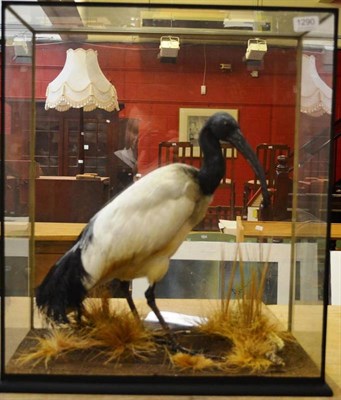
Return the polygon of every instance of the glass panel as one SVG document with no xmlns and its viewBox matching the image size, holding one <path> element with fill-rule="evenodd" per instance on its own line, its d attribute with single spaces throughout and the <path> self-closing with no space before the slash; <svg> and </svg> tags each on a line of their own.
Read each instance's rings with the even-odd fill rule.
<svg viewBox="0 0 341 400">
<path fill-rule="evenodd" d="M 304 257 L 311 265 L 311 273 L 299 282 L 294 280 L 301 290 L 309 290 L 312 294 L 307 300 L 294 301 L 292 328 L 297 338 L 316 363 L 321 367 L 322 361 L 322 348 L 316 344 L 322 343 L 324 316 L 323 300 L 326 300 L 325 286 L 326 268 L 326 255 L 329 249 L 329 242 L 327 234 L 328 214 L 328 198 L 331 157 L 331 141 L 333 121 L 331 116 L 332 104 L 333 71 L 331 59 L 335 51 L 333 37 L 335 22 L 333 15 L 322 18 L 317 28 L 306 35 L 301 41 L 301 83 L 300 110 L 297 138 L 297 172 L 298 182 L 295 186 L 296 191 L 295 195 L 296 205 L 293 218 L 297 221 L 294 230 L 295 235 L 293 240 L 310 246 L 315 245 L 313 252 L 306 251 Z M 309 238 L 302 238 L 300 233 L 303 229 L 310 232 Z M 301 324 L 309 315 L 310 324 Z M 317 58 L 317 52 L 322 55 Z"/>
<path fill-rule="evenodd" d="M 37 126 L 36 131 L 36 155 L 35 160 L 39 163 L 40 171 L 41 175 L 58 175 L 58 158 L 60 134 L 60 128 L 57 122 L 48 123 L 51 121 L 43 121 L 40 126 Z"/>
<path fill-rule="evenodd" d="M 302 10 L 213 7 L 163 7 L 108 4 L 14 4 L 6 5 L 12 15 L 6 28 L 5 95 L 5 164 L 6 186 L 5 217 L 5 272 L 6 314 L 4 320 L 5 371 L 9 374 L 49 375 L 133 376 L 143 373 L 153 379 L 154 375 L 191 378 L 224 376 L 229 384 L 236 375 L 285 379 L 315 378 L 318 383 L 324 377 L 325 307 L 327 303 L 325 254 L 328 250 L 328 203 L 334 82 L 335 14 L 325 9 Z M 70 261 L 69 268 L 86 268 L 92 279 L 84 291 L 101 278 L 132 279 L 131 294 L 145 316 L 149 310 L 144 297 L 149 285 L 145 276 L 152 265 L 151 282 L 156 281 L 156 303 L 162 310 L 206 319 L 219 310 L 229 319 L 236 309 L 240 314 L 234 319 L 263 326 L 255 316 L 264 318 L 277 326 L 275 338 L 262 332 L 257 336 L 277 341 L 276 350 L 264 355 L 267 368 L 256 370 L 249 365 L 233 369 L 185 370 L 166 363 L 168 352 L 151 362 L 129 358 L 120 358 L 120 372 L 115 361 L 101 364 L 102 355 L 88 358 L 94 363 L 83 368 L 84 360 L 65 356 L 65 370 L 61 375 L 57 356 L 46 369 L 44 362 L 26 365 L 19 370 L 11 357 L 33 326 L 40 332 L 43 316 L 34 314 L 30 283 L 37 287 L 58 259 L 74 244 L 85 225 L 96 214 L 93 224 L 85 232 L 92 233 L 72 255 L 82 254 L 81 261 Z M 102 73 L 117 92 L 121 110 L 96 109 L 88 112 L 75 107 L 65 111 L 40 110 L 36 119 L 33 104 L 46 100 L 46 86 L 63 71 L 70 40 L 81 49 L 95 50 Z M 238 123 L 245 139 L 255 151 L 265 175 L 254 175 L 246 150 L 233 140 L 236 131 L 223 138 L 239 148 L 222 147 L 222 159 L 218 145 L 223 133 L 212 145 L 223 169 L 218 177 L 216 168 L 204 185 L 204 175 L 210 166 L 197 143 L 190 143 L 189 120 L 199 133 L 217 111 L 228 112 Z M 160 166 L 180 162 L 187 165 L 167 167 L 186 174 L 173 180 L 162 175 L 138 195 L 126 193 L 110 204 L 119 204 L 111 226 L 108 212 L 103 219 L 108 225 L 99 240 L 101 209 L 112 195 L 118 195 L 137 180 L 136 192 L 149 181 L 144 177 Z M 209 193 L 216 179 L 215 193 L 202 220 L 195 220 L 201 193 Z M 107 241 L 111 250 L 105 257 L 105 271 L 94 272 L 107 248 L 104 243 L 88 264 L 87 247 Z M 10 305 L 12 301 L 27 310 L 22 320 L 13 322 L 15 315 Z M 35 211 L 35 247 L 30 242 L 30 215 Z M 193 212 L 166 237 L 167 229 L 180 221 L 188 206 Z M 182 328 L 176 333 L 185 343 L 194 328 Z M 32 31 L 16 40 L 22 19 Z M 142 252 L 147 251 L 161 256 L 145 264 Z M 270 192 L 271 207 L 261 207 L 262 200 Z M 170 268 L 160 272 L 164 256 L 170 259 Z M 29 54 L 32 38 L 35 43 L 35 64 Z M 119 291 L 110 294 L 110 303 L 123 296 Z M 197 348 L 204 349 L 215 341 L 210 337 Z M 65 292 L 65 301 L 55 312 L 63 312 L 70 293 Z M 90 86 L 90 98 L 104 93 Z M 164 238 L 163 247 L 147 250 Z M 13 325 L 24 329 L 12 337 Z M 66 90 L 78 89 L 81 78 Z M 239 329 L 240 335 L 249 332 L 249 325 Z M 145 241 L 135 250 L 134 245 L 142 236 Z M 167 243 L 172 243 L 172 251 L 166 254 Z M 235 341 L 230 336 L 219 344 Z M 11 250 L 18 246 L 22 249 L 18 254 Z M 123 250 L 120 260 L 112 259 Z M 79 130 L 84 123 L 84 139 Z M 217 350 L 220 355 L 227 350 L 223 347 Z M 16 173 L 25 170 L 24 179 Z M 79 279 L 79 286 L 84 286 L 85 279 Z M 16 50 L 26 53 L 14 57 Z M 200 176 L 193 168 L 202 168 Z M 184 191 L 187 197 L 179 203 Z M 224 129 L 235 125 L 227 122 Z M 80 174 L 83 158 L 84 174 Z M 30 267 L 36 262 L 36 272 Z"/>
<path fill-rule="evenodd" d="M 80 132 L 79 131 L 79 126 L 76 122 L 72 121 L 67 121 L 67 130 L 68 136 L 67 134 L 68 142 L 68 152 L 69 156 L 71 156 L 78 155 L 79 137 Z"/>
<path fill-rule="evenodd" d="M 107 123 L 99 123 L 98 126 L 98 134 L 97 153 L 98 157 L 102 157 L 107 155 L 108 151 L 108 136 L 109 128 Z"/>
<path fill-rule="evenodd" d="M 87 130 L 85 129 L 84 137 L 86 149 L 85 150 L 86 157 L 96 157 L 97 153 L 97 130 L 95 125 L 95 130 L 93 131 Z"/>
<path fill-rule="evenodd" d="M 23 338 L 29 333 L 31 326 L 32 297 L 31 292 L 31 278 L 34 273 L 30 246 L 31 230 L 31 207 L 32 191 L 34 187 L 34 179 L 39 170 L 31 157 L 32 131 L 32 106 L 31 99 L 33 91 L 32 82 L 32 60 L 31 51 L 32 36 L 25 28 L 18 19 L 12 17 L 11 20 L 16 29 L 25 33 L 25 41 L 17 40 L 18 48 L 14 47 L 11 26 L 4 30 L 3 38 L 5 42 L 3 58 L 4 80 L 10 82 L 10 85 L 5 85 L 3 103 L 4 129 L 2 133 L 4 141 L 4 184 L 5 193 L 4 216 L 4 234 L 2 238 L 4 242 L 4 259 L 1 263 L 2 274 L 0 279 L 3 286 L 2 308 L 3 312 L 2 319 L 3 334 L 1 348 L 2 370 L 16 351 Z M 7 10 L 4 17 L 9 18 Z M 18 38 L 24 40 L 22 35 Z"/>
</svg>

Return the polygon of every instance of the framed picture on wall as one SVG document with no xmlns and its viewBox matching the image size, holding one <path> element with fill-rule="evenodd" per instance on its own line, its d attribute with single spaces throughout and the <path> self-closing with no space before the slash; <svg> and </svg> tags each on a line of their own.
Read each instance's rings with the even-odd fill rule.
<svg viewBox="0 0 341 400">
<path fill-rule="evenodd" d="M 190 142 L 194 145 L 193 150 L 194 156 L 198 157 L 200 154 L 198 139 L 200 131 L 204 124 L 210 116 L 217 112 L 222 111 L 227 112 L 233 116 L 238 121 L 238 109 L 225 109 L 203 108 L 180 108 L 179 115 L 179 141 L 185 141 Z M 233 156 L 236 157 L 236 149 Z M 232 157 L 232 152 L 228 155 Z"/>
</svg>

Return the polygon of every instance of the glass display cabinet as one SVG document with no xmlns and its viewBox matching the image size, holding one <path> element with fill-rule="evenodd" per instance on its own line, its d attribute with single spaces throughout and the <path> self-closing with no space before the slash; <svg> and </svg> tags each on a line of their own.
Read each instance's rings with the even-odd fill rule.
<svg viewBox="0 0 341 400">
<path fill-rule="evenodd" d="M 337 17 L 336 10 L 329 8 L 282 8 L 147 4 L 2 1 L 1 208 L 1 391 L 140 394 L 265 395 L 332 395 L 325 378 L 326 315 L 329 298 L 329 198 L 332 163 L 332 133 Z M 142 273 L 136 254 L 143 255 L 179 221 L 187 206 L 173 199 L 173 189 L 164 190 L 166 180 L 160 171 L 178 171 L 173 185 L 197 185 L 193 196 L 204 196 L 212 181 L 216 181 L 214 196 L 200 218 L 191 218 L 166 238 L 169 263 L 154 281 L 150 277 L 160 268 L 154 257 Z M 202 177 L 211 162 L 202 138 L 208 131 L 221 133 L 235 128 L 235 120 L 260 164 L 255 177 L 251 167 L 256 162 L 239 143 L 221 147 L 221 175 L 214 174 L 204 188 Z M 108 253 L 110 268 L 127 269 L 117 275 L 100 270 Z M 89 265 L 86 253 L 96 241 L 99 245 Z M 51 288 L 42 301 L 42 288 L 52 275 Z M 151 255 L 164 259 L 160 247 Z M 56 280 L 56 267 L 66 283 Z M 115 206 L 118 214 L 102 214 Z M 95 276 L 106 284 L 96 288 Z M 77 254 L 77 261 L 69 262 L 70 254 Z M 151 180 L 154 185 L 142 190 Z"/>
</svg>

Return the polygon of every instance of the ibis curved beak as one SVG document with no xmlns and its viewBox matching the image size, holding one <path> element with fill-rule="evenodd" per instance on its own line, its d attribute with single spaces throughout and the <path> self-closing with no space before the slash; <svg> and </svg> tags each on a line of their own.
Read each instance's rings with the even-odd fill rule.
<svg viewBox="0 0 341 400">
<path fill-rule="evenodd" d="M 268 207 L 270 204 L 270 195 L 268 191 L 265 174 L 264 170 L 257 157 L 254 151 L 244 137 L 240 130 L 236 130 L 234 133 L 229 136 L 228 141 L 235 146 L 238 151 L 240 151 L 245 158 L 249 163 L 254 171 L 260 182 L 262 192 L 263 200 L 263 207 Z"/>
</svg>

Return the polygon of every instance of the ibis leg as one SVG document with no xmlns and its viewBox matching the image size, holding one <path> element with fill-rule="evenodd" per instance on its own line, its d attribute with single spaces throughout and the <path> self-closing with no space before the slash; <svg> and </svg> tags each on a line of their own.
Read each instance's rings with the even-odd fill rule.
<svg viewBox="0 0 341 400">
<path fill-rule="evenodd" d="M 152 310 L 158 319 L 161 326 L 169 333 L 170 329 L 168 325 L 164 319 L 156 304 L 154 290 L 155 292 L 155 284 L 154 284 L 150 286 L 149 286 L 145 293 L 145 296 L 147 300 L 147 302 L 149 306 Z"/>
<path fill-rule="evenodd" d="M 129 281 L 120 281 L 120 287 L 123 293 L 124 294 L 130 309 L 134 316 L 135 317 L 139 320 L 140 320 L 135 304 L 132 297 L 131 282 Z"/>
<path fill-rule="evenodd" d="M 156 304 L 154 291 L 155 289 L 155 283 L 149 287 L 145 293 L 146 300 L 149 306 L 158 318 L 160 324 L 167 334 L 168 339 L 166 342 L 168 346 L 170 346 L 171 350 L 175 352 L 183 352 L 189 354 L 196 354 L 192 350 L 185 348 L 179 344 L 175 337 L 173 333 L 164 319 Z"/>
<path fill-rule="evenodd" d="M 183 347 L 177 340 L 164 319 L 156 304 L 154 291 L 155 289 L 155 283 L 149 287 L 145 293 L 146 300 L 149 306 L 158 318 L 160 324 L 167 334 L 168 340 L 166 343 L 170 346 L 172 351 L 177 352 L 181 352 L 186 353 L 192 355 L 201 354 L 194 350 Z M 210 355 L 210 358 L 217 359 L 221 360 L 221 357 L 217 357 L 213 355 Z"/>
</svg>

